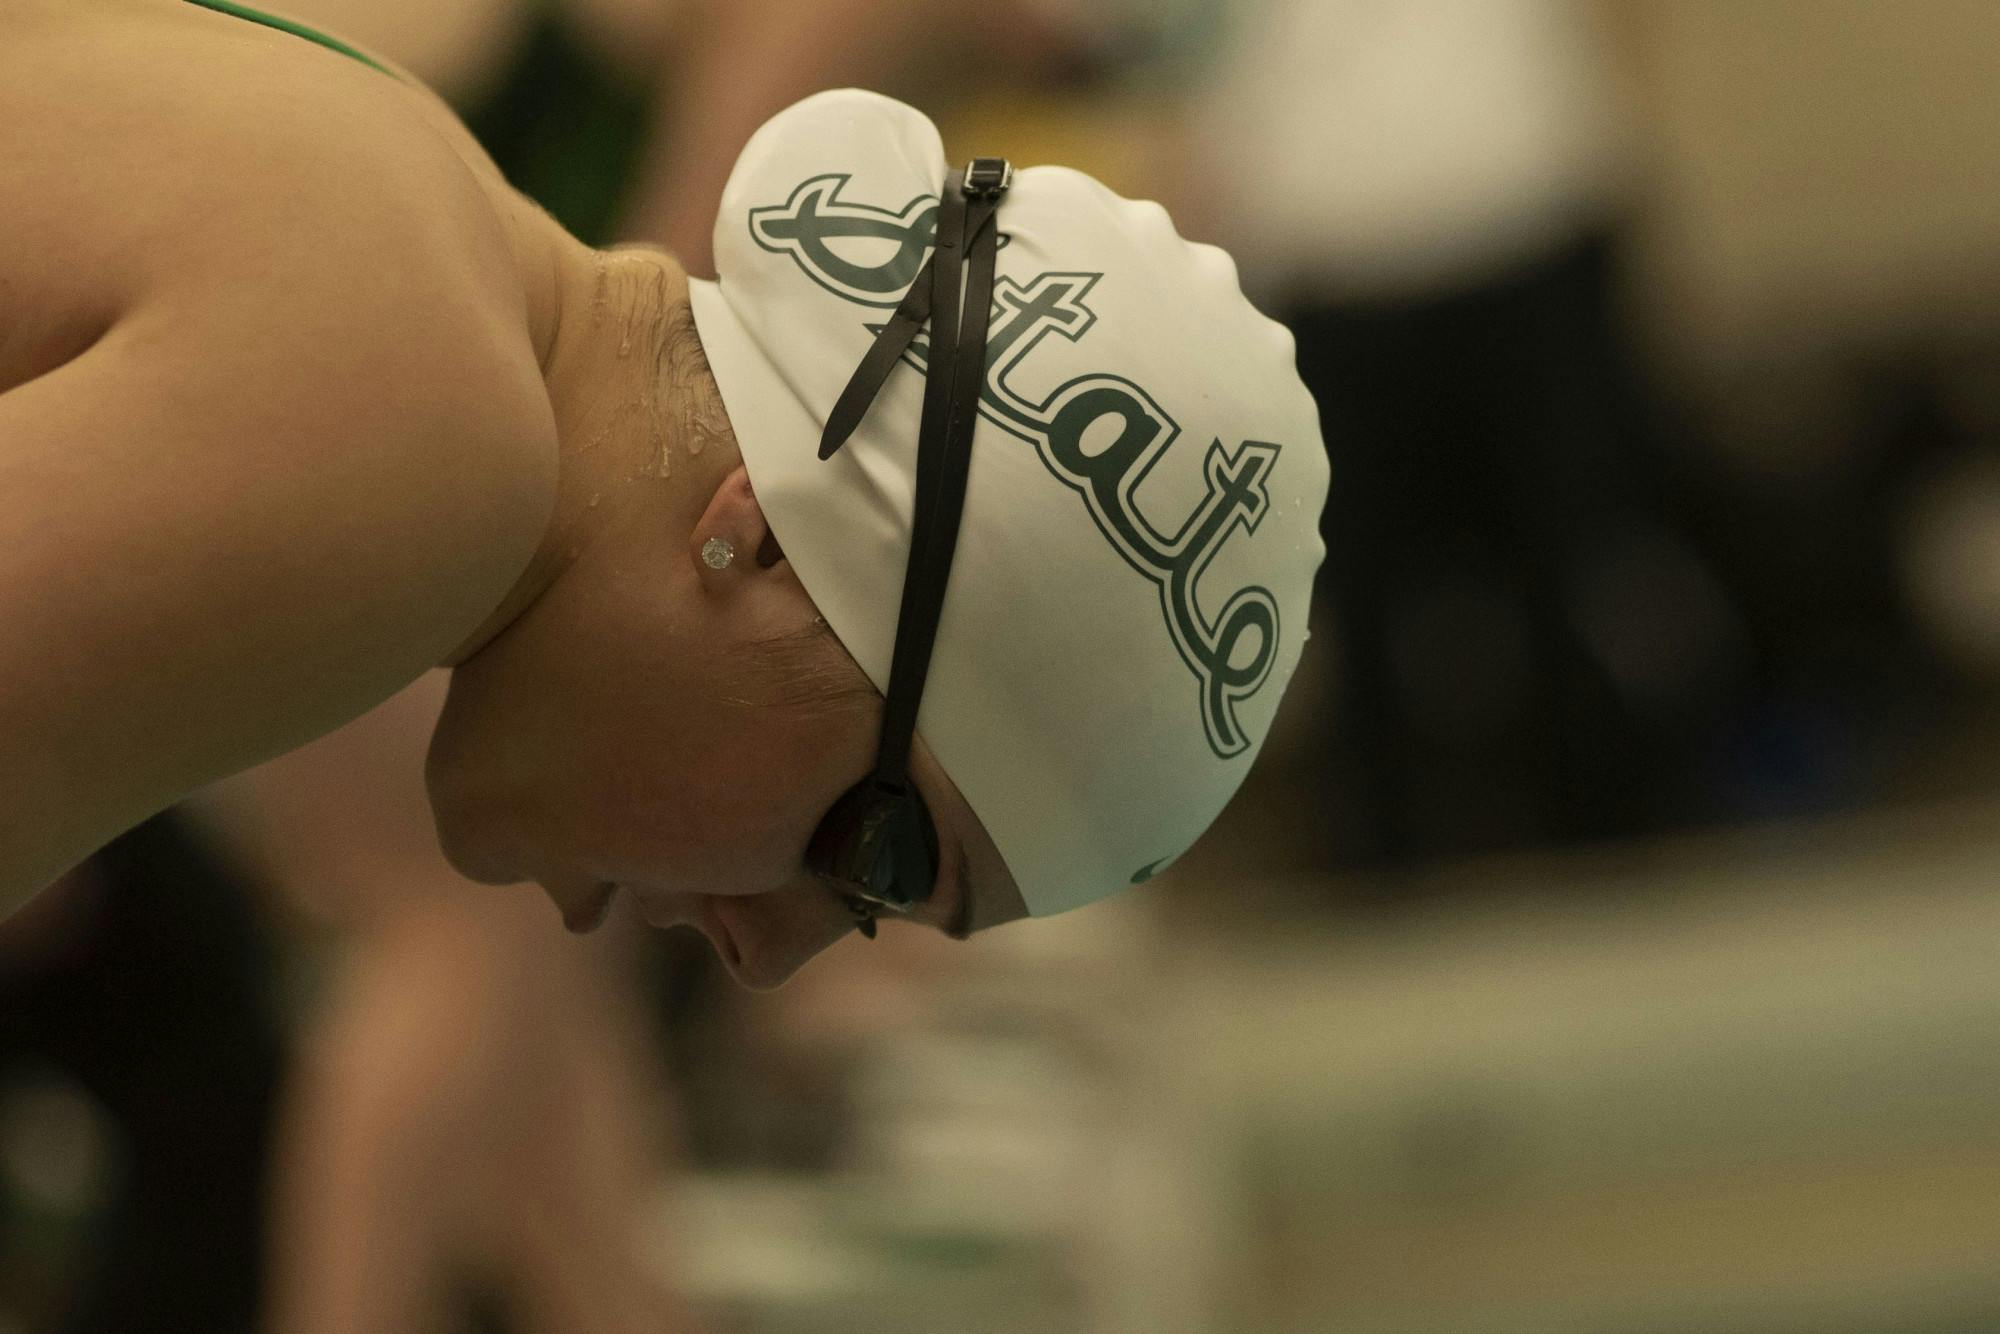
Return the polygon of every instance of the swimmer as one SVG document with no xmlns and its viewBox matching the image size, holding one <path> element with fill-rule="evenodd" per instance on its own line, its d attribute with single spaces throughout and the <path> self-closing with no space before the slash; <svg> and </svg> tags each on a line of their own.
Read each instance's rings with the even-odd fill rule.
<svg viewBox="0 0 2000 1334">
<path fill-rule="evenodd" d="M 1179 238 L 1165 213 L 1061 167 L 946 163 L 935 127 L 918 110 L 857 89 L 821 93 L 775 116 L 743 149 L 715 220 L 716 281 L 693 279 L 665 250 L 584 247 L 509 185 L 445 105 L 397 67 L 338 38 L 223 0 L 12 0 L 0 10 L 0 462 L 0 912 L 17 905 L 110 838 L 197 788 L 325 735 L 440 665 L 453 675 L 426 769 L 438 839 L 456 870 L 481 883 L 538 882 L 579 931 L 628 894 L 654 925 L 699 928 L 741 984 L 768 990 L 847 933 L 896 918 L 960 938 L 1028 916 L 1052 916 L 1145 881 L 1185 852 L 1242 782 L 1301 654 L 1327 476 L 1314 405 L 1295 372 L 1289 335 L 1244 300 L 1226 254 Z"/>
</svg>

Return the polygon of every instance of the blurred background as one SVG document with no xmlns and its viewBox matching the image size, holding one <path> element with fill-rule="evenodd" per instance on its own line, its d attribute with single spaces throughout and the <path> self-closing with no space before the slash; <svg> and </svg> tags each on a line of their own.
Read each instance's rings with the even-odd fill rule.
<svg viewBox="0 0 2000 1334">
<path fill-rule="evenodd" d="M 905 929 L 837 946 L 779 994 L 739 994 L 693 933 L 653 934 L 624 919 L 578 943 L 536 896 L 458 883 L 435 854 L 416 770 L 442 685 L 433 679 L 340 734 L 136 830 L 0 929 L 0 1334 L 181 1331 L 1139 1334 L 1984 1334 L 2000 1328 L 2000 375 L 2000 9 L 1986 0 L 1201 0 L 467 0 L 297 0 L 284 11 L 399 59 L 457 107 L 512 180 L 587 241 L 658 240 L 706 273 L 713 206 L 739 146 L 763 118 L 815 88 L 864 83 L 930 111 L 952 154 L 1066 162 L 1171 208 L 1184 235 L 1230 247 L 1258 304 L 1290 325 L 1321 408 L 1334 481 L 1310 652 L 1251 780 L 1203 844 L 1140 894 L 961 945 Z"/>
</svg>

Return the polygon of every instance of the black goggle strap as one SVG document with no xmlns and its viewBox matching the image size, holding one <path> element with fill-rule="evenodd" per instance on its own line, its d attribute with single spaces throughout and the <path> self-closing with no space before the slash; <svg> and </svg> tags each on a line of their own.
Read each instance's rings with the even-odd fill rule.
<svg viewBox="0 0 2000 1334">
<path fill-rule="evenodd" d="M 819 458 L 830 458 L 851 435 L 928 315 L 933 328 L 919 438 L 912 541 L 906 570 L 880 747 L 869 787 L 888 796 L 904 793 L 916 718 L 956 546 L 984 377 L 998 238 L 994 215 L 1011 179 L 1010 169 L 1000 160 L 979 160 L 972 165 L 980 177 L 968 205 L 964 172 L 952 172 L 941 197 L 935 250 L 839 398 L 822 437 Z M 873 938 L 875 924 L 868 903 L 850 894 L 845 901 L 865 937 Z M 959 285 L 969 259 L 964 324 L 959 319 Z M 884 849 L 888 856 L 916 856 L 915 849 Z"/>
<path fill-rule="evenodd" d="M 995 213 L 1008 182 L 1003 174 L 967 202 L 964 171 L 953 171 L 941 196 L 935 250 L 893 319 L 882 330 L 837 403 L 823 436 L 819 456 L 829 458 L 847 440 L 928 313 L 932 331 L 919 440 L 912 542 L 907 563 L 881 741 L 873 781 L 877 787 L 899 792 L 905 783 L 916 718 L 959 531 L 985 359 L 997 247 Z M 959 289 L 970 243 L 973 262 L 965 303 L 965 328 L 959 328 Z"/>
<path fill-rule="evenodd" d="M 933 312 L 936 249 L 925 261 L 888 322 L 878 330 L 875 339 L 830 412 L 817 455 L 823 461 L 832 457 L 856 430 L 895 367 Z M 974 204 L 964 225 L 968 252 L 989 225 L 1000 198 L 1011 184 L 1011 168 L 1000 158 L 975 161 Z M 953 200 L 963 206 L 965 172 L 954 172 L 949 178 L 937 212 L 936 235 L 956 235 L 945 215 Z"/>
<path fill-rule="evenodd" d="M 933 258 L 927 258 L 888 323 L 879 330 L 867 354 L 856 369 L 830 413 L 817 453 L 822 462 L 832 457 L 858 427 L 889 376 L 931 314 Z"/>
<path fill-rule="evenodd" d="M 907 559 L 880 746 L 873 777 L 878 786 L 901 790 L 905 782 L 915 722 L 935 638 L 942 597 L 955 552 L 957 514 L 950 515 L 950 533 L 940 532 L 938 498 L 955 441 L 950 434 L 951 408 L 960 335 L 960 283 L 963 270 L 966 212 L 961 173 L 954 172 L 946 180 L 931 267 L 931 332 L 914 489 L 912 540 Z"/>
</svg>

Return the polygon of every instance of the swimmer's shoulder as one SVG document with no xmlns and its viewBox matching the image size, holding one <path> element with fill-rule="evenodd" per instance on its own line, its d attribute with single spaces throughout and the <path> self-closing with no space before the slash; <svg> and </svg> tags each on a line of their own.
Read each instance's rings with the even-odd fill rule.
<svg viewBox="0 0 2000 1334">
<path fill-rule="evenodd" d="M 513 530 L 489 533 L 502 566 L 533 551 L 555 494 L 555 436 L 526 283 L 547 270 L 548 241 L 512 190 L 449 110 L 410 76 L 388 73 L 289 33 L 176 0 L 0 0 L 0 125 L 26 126 L 27 134 L 0 134 L 0 396 L 95 347 L 127 373 L 205 374 L 220 362 L 244 402 L 279 396 L 315 405 L 331 440 L 346 422 L 380 422 L 360 397 L 412 404 L 408 418 L 452 425 L 406 443 L 408 467 L 461 468 L 466 497 L 518 518 Z M 264 354 L 279 347 L 298 349 L 283 361 Z M 388 448 L 377 435 L 354 446 Z"/>
<path fill-rule="evenodd" d="M 36 885 L 120 830 L 201 784 L 303 743 L 386 698 L 464 641 L 505 597 L 543 541 L 556 493 L 554 426 L 518 271 L 520 236 L 458 144 L 414 109 L 387 75 L 301 39 L 168 0 L 0 0 L 0 553 L 0 809 L 0 916 L 10 888 Z"/>
<path fill-rule="evenodd" d="M 336 232 L 374 250 L 385 273 L 402 264 L 429 266 L 512 320 L 525 311 L 524 284 L 534 281 L 553 224 L 513 191 L 450 109 L 424 86 L 375 53 L 363 52 L 391 73 L 283 31 L 176 0 L 0 0 L 0 123 L 21 129 L 0 139 L 0 393 L 56 365 L 141 304 L 188 300 L 234 281 L 257 281 L 286 247 L 339 247 Z"/>
<path fill-rule="evenodd" d="M 289 33 L 176 0 L 0 0 L 0 124 L 27 126 L 29 134 L 0 134 L 0 397 L 94 348 L 127 373 L 204 374 L 219 362 L 246 403 L 279 396 L 316 405 L 333 439 L 347 422 L 379 421 L 359 396 L 421 406 L 410 417 L 453 426 L 407 443 L 408 467 L 461 468 L 465 495 L 518 518 L 512 530 L 489 533 L 501 566 L 534 550 L 555 491 L 555 436 L 527 284 L 547 271 L 549 221 L 513 192 L 448 108 L 410 76 L 388 73 Z M 296 347 L 284 361 L 252 353 Z M 355 446 L 389 447 L 377 435 Z"/>
</svg>

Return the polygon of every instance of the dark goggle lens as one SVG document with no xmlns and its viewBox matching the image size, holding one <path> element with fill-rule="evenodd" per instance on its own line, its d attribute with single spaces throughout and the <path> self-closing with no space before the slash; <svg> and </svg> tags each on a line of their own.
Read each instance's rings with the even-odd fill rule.
<svg viewBox="0 0 2000 1334">
<path fill-rule="evenodd" d="M 843 796 L 822 822 L 807 850 L 808 865 L 815 873 L 840 883 L 872 903 L 904 912 L 929 898 L 934 888 L 939 859 L 936 829 L 925 805 L 914 789 L 898 793 L 864 783 Z"/>
</svg>

